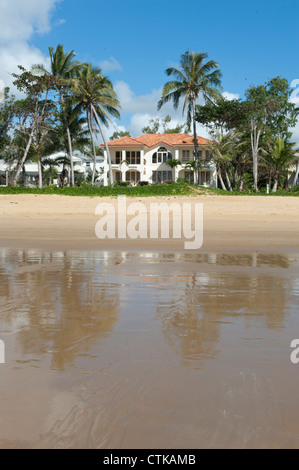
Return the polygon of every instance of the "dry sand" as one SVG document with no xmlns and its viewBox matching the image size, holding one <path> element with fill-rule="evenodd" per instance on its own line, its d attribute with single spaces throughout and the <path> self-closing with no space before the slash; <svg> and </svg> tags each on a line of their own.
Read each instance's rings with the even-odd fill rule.
<svg viewBox="0 0 299 470">
<path fill-rule="evenodd" d="M 100 216 L 94 215 L 97 204 L 104 202 L 111 202 L 117 211 L 118 198 L 96 198 L 50 195 L 0 195 L 1 228 L 0 235 L 0 245 L 24 248 L 57 249 L 112 249 L 157 250 L 184 250 L 184 244 L 182 239 L 115 239 L 99 240 L 95 234 L 95 225 Z M 127 198 L 127 205 L 133 202 L 142 202 L 148 208 L 151 202 L 180 202 L 203 203 L 204 219 L 202 251 L 264 251 L 268 252 L 297 251 L 299 244 L 299 197 L 212 196 Z"/>
</svg>

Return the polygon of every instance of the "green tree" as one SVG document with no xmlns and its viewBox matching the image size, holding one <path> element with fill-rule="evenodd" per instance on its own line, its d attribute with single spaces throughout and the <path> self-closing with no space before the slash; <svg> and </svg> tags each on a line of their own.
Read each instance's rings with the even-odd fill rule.
<svg viewBox="0 0 299 470">
<path fill-rule="evenodd" d="M 181 133 L 186 125 L 187 124 L 178 125 L 172 128 L 168 128 L 170 121 L 171 123 L 171 116 L 167 115 L 166 117 L 162 119 L 158 118 L 152 119 L 149 120 L 149 124 L 143 128 L 142 129 L 142 133 L 145 134 L 156 134 L 160 132 L 161 133 L 169 134 L 174 133 Z"/>
<path fill-rule="evenodd" d="M 282 175 L 286 175 L 288 168 L 294 161 L 294 155 L 295 151 L 293 148 L 295 144 L 285 141 L 282 137 L 278 136 L 272 144 L 267 151 L 263 150 L 264 157 L 268 165 L 269 169 L 269 185 L 271 185 L 271 178 L 272 176 L 274 181 L 272 191 L 275 192 L 277 191 L 279 181 Z"/>
<path fill-rule="evenodd" d="M 246 125 L 248 121 L 246 105 L 239 99 L 228 100 L 221 95 L 215 102 L 209 101 L 202 105 L 197 105 L 195 117 L 196 121 L 205 126 L 210 131 L 219 130 L 222 134 L 226 131 L 233 129 L 240 130 L 240 128 Z"/>
<path fill-rule="evenodd" d="M 52 114 L 56 112 L 55 103 L 51 100 L 49 95 L 53 85 L 53 81 L 51 76 L 34 76 L 31 72 L 27 71 L 21 66 L 19 66 L 21 74 L 12 74 L 15 79 L 13 83 L 20 91 L 27 93 L 27 98 L 15 103 L 15 113 L 21 116 L 19 131 L 26 136 L 26 143 L 22 157 L 17 162 L 14 174 L 12 180 L 12 185 L 16 185 L 21 172 L 35 137 L 38 132 L 43 133 L 46 126 L 46 122 Z"/>
<path fill-rule="evenodd" d="M 161 99 L 158 103 L 158 110 L 169 101 L 173 101 L 173 106 L 177 109 L 181 99 L 183 99 L 183 113 L 187 110 L 187 123 L 189 127 L 193 123 L 194 150 L 194 160 L 198 162 L 198 149 L 195 114 L 196 110 L 196 102 L 200 96 L 206 101 L 218 99 L 220 94 L 217 88 L 221 86 L 221 75 L 218 63 L 213 60 L 205 61 L 209 56 L 205 53 L 195 53 L 188 50 L 180 57 L 180 69 L 172 67 L 166 69 L 166 73 L 168 77 L 173 77 L 173 80 L 169 81 L 164 85 Z M 197 185 L 198 183 L 198 175 L 197 177 Z"/>
<path fill-rule="evenodd" d="M 131 137 L 129 132 L 127 131 L 115 131 L 111 137 L 110 136 L 110 140 L 114 140 L 127 136 Z"/>
<path fill-rule="evenodd" d="M 199 160 L 191 160 L 185 165 L 185 169 L 190 170 L 193 175 L 193 180 L 198 178 L 198 173 L 199 171 L 202 167 L 202 162 Z M 194 177 L 195 175 L 195 179 Z"/>
<path fill-rule="evenodd" d="M 275 138 L 279 136 L 284 139 L 288 139 L 291 135 L 288 128 L 295 126 L 295 105 L 289 101 L 292 90 L 289 85 L 287 80 L 278 76 L 266 82 L 262 85 L 249 87 L 245 92 L 250 131 L 250 135 L 252 152 L 253 172 L 254 188 L 258 192 L 258 167 L 261 151 L 260 138 L 265 137 L 267 141 L 270 135 Z"/>
<path fill-rule="evenodd" d="M 73 88 L 74 98 L 77 102 L 77 106 L 85 111 L 90 130 L 91 138 L 93 141 L 92 123 L 95 119 L 103 140 L 107 154 L 109 167 L 109 176 L 110 184 L 113 185 L 113 178 L 110 153 L 101 124 L 101 122 L 108 127 L 108 122 L 112 122 L 109 115 L 118 118 L 120 117 L 119 108 L 120 110 L 120 105 L 111 81 L 100 73 L 99 69 L 94 69 L 90 63 L 82 69 L 78 71 L 77 76 L 73 81 Z"/>
<path fill-rule="evenodd" d="M 217 175 L 221 185 L 222 189 L 227 190 L 227 189 L 222 177 L 222 173 L 224 174 L 229 191 L 232 191 L 231 179 L 229 175 L 229 171 L 231 167 L 231 163 L 233 156 L 233 151 L 239 149 L 244 143 L 240 141 L 239 134 L 232 130 L 227 132 L 228 133 L 222 134 L 219 130 L 214 133 L 213 143 L 209 143 L 208 147 L 210 151 L 212 160 L 216 163 Z"/>
<path fill-rule="evenodd" d="M 13 122 L 14 118 L 14 107 L 15 97 L 10 95 L 10 90 L 7 86 L 4 90 L 2 99 L 0 102 L 0 156 L 4 157 L 7 155 L 7 151 L 11 143 L 11 137 L 10 133 L 14 126 Z"/>
<path fill-rule="evenodd" d="M 177 167 L 182 165 L 181 161 L 178 159 L 168 159 L 166 162 L 167 165 L 173 170 Z M 176 182 L 175 180 L 175 176 L 173 173 L 173 181 Z"/>
<path fill-rule="evenodd" d="M 74 185 L 73 153 L 71 135 L 66 110 L 66 103 L 70 98 L 68 93 L 70 88 L 70 79 L 82 68 L 82 64 L 74 60 L 75 54 L 73 50 L 67 53 L 64 50 L 64 46 L 60 44 L 57 44 L 55 51 L 53 47 L 49 47 L 50 64 L 50 68 L 49 72 L 42 64 L 33 65 L 32 69 L 34 73 L 38 73 L 51 75 L 56 78 L 54 87 L 59 93 L 62 114 L 67 135 L 68 143 L 68 152 L 70 161 L 71 175 L 71 184 Z"/>
</svg>

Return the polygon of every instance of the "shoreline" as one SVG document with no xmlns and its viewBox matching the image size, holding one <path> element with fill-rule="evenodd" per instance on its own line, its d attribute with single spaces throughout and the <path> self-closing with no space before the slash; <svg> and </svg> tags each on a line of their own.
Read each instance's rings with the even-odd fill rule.
<svg viewBox="0 0 299 470">
<path fill-rule="evenodd" d="M 299 250 L 299 207 L 297 198 L 265 197 L 255 198 L 244 196 L 171 196 L 127 198 L 127 204 L 142 202 L 148 215 L 149 204 L 162 202 L 170 204 L 174 202 L 183 203 L 203 203 L 203 244 L 199 249 L 184 250 L 184 239 L 164 239 L 160 237 L 156 239 L 147 238 L 141 239 L 97 239 L 95 232 L 95 226 L 100 217 L 95 214 L 95 208 L 100 203 L 108 202 L 112 204 L 117 215 L 118 199 L 113 197 L 92 197 L 22 194 L 14 195 L 0 195 L 0 214 L 1 218 L 0 247 L 49 250 L 61 249 L 65 250 L 158 251 L 180 251 L 205 253 L 210 252 L 294 252 Z"/>
</svg>

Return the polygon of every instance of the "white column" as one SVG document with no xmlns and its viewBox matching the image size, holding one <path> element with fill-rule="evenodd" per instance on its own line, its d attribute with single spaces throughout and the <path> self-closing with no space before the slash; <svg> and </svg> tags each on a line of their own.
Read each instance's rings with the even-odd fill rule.
<svg viewBox="0 0 299 470">
<path fill-rule="evenodd" d="M 108 181 L 107 172 L 109 171 L 109 167 L 108 163 L 107 152 L 105 148 L 104 150 L 104 165 L 103 182 L 104 186 L 108 186 Z"/>
<path fill-rule="evenodd" d="M 146 175 L 144 175 L 144 171 L 145 167 L 144 162 L 144 148 L 141 148 L 140 151 L 140 181 L 142 181 L 146 180 Z"/>
<path fill-rule="evenodd" d="M 176 181 L 178 177 L 179 172 L 182 168 L 182 166 L 177 166 L 179 167 L 175 167 L 174 172 L 174 181 Z M 175 148 L 175 159 L 178 160 L 179 160 L 179 149 L 177 148 Z"/>
</svg>

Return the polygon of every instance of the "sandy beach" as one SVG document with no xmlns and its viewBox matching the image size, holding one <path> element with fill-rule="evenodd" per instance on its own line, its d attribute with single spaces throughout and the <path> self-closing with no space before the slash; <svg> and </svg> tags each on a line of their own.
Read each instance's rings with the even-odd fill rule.
<svg viewBox="0 0 299 470">
<path fill-rule="evenodd" d="M 145 204 L 142 217 L 148 217 L 151 202 L 203 203 L 203 246 L 198 250 L 184 250 L 182 239 L 97 239 L 95 229 L 99 216 L 94 213 L 99 203 L 112 203 L 117 214 L 119 199 L 34 195 L 0 195 L 1 229 L 0 233 L 1 339 L 5 345 L 5 363 L 1 363 L 0 412 L 0 448 L 164 449 L 243 448 L 298 448 L 299 416 L 297 393 L 299 383 L 298 366 L 290 360 L 290 344 L 298 331 L 299 265 L 298 242 L 299 234 L 298 197 L 204 196 L 196 197 L 127 198 L 127 205 L 137 202 Z"/>
<path fill-rule="evenodd" d="M 133 240 L 129 238 L 99 240 L 95 234 L 95 224 L 99 218 L 95 213 L 95 209 L 99 203 L 108 202 L 113 204 L 117 215 L 117 198 L 97 198 L 31 194 L 33 195 L 0 195 L 1 230 L 0 235 L 1 246 L 12 246 L 26 248 L 103 249 L 179 250 L 183 249 L 182 240 L 173 238 L 165 239 L 141 239 Z M 127 203 L 142 202 L 148 208 L 152 202 L 181 203 L 202 203 L 204 215 L 202 251 L 293 251 L 298 249 L 299 221 L 299 199 L 295 197 L 214 196 L 182 197 L 127 198 Z"/>
</svg>

